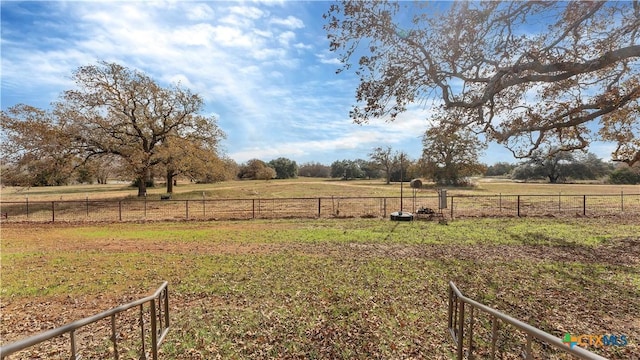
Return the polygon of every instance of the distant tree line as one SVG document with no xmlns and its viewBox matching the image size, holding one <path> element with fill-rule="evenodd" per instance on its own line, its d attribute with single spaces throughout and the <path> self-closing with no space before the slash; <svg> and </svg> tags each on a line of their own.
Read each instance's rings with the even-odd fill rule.
<svg viewBox="0 0 640 360">
<path fill-rule="evenodd" d="M 559 183 L 578 180 L 603 180 L 612 184 L 640 184 L 640 168 L 637 164 L 632 167 L 624 163 L 618 164 L 604 162 L 593 153 L 573 152 L 558 152 L 546 155 L 540 151 L 535 151 L 529 159 L 518 164 L 512 164 L 505 162 L 499 162 L 487 167 L 484 176 L 500 176 L 518 180 L 530 181 L 535 180 L 543 180 L 552 183 Z"/>
</svg>

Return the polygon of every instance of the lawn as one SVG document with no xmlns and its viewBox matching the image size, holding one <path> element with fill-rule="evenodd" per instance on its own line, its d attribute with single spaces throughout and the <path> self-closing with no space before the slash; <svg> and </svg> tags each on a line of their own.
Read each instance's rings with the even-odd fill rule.
<svg viewBox="0 0 640 360">
<path fill-rule="evenodd" d="M 275 358 L 403 358 L 450 359 L 453 344 L 447 333 L 447 282 L 453 280 L 466 295 L 557 336 L 572 334 L 625 334 L 630 341 L 626 347 L 590 348 L 611 359 L 627 359 L 640 352 L 640 227 L 633 219 L 612 218 L 540 219 L 509 219 L 460 219 L 444 225 L 433 222 L 396 223 L 383 219 L 347 219 L 163 222 L 96 224 L 2 224 L 2 283 L 0 287 L 2 329 L 0 335 L 3 342 L 15 340 L 142 297 L 156 289 L 164 279 L 169 281 L 172 328 L 161 350 L 163 358 L 198 359 L 226 358 L 252 359 Z M 65 357 L 50 343 L 43 350 L 47 358 Z M 563 358 L 554 352 L 544 352 L 541 358 Z M 504 339 L 513 338 L 513 329 L 502 329 Z M 517 358 L 517 354 L 502 354 L 503 358 Z M 99 329 L 84 338 L 98 337 Z M 100 353 L 109 355 L 108 345 Z M 101 358 L 90 354 L 86 358 Z"/>
</svg>

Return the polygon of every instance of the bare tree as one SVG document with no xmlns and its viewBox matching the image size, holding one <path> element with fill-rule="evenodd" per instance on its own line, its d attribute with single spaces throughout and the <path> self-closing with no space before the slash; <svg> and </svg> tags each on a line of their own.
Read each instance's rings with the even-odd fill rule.
<svg viewBox="0 0 640 360">
<path fill-rule="evenodd" d="M 398 153 L 393 154 L 390 146 L 385 148 L 379 147 L 374 148 L 372 152 L 369 155 L 371 161 L 378 165 L 385 173 L 386 184 L 390 184 L 391 180 L 391 176 L 394 169 L 397 165 L 398 161 Z"/>
<path fill-rule="evenodd" d="M 447 110 L 455 109 L 459 115 L 453 124 L 459 127 L 475 127 L 485 132 L 488 139 L 502 143 L 518 157 L 528 157 L 540 146 L 552 144 L 557 151 L 585 149 L 595 138 L 619 143 L 613 159 L 633 164 L 640 161 L 640 129 L 638 123 L 640 101 L 639 46 L 640 6 L 638 1 L 618 2 L 540 2 L 534 1 L 492 2 L 417 3 L 366 2 L 345 0 L 332 6 L 325 16 L 331 51 L 337 52 L 345 66 L 337 71 L 349 70 L 355 62 L 360 82 L 356 94 L 357 104 L 349 114 L 357 123 L 388 116 L 392 120 L 412 104 L 432 100 Z M 531 32 L 531 23 L 540 24 L 540 32 Z"/>
</svg>

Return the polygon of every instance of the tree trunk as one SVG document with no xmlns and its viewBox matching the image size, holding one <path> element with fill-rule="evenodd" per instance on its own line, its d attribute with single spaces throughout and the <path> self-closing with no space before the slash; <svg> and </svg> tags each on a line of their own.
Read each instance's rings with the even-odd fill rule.
<svg viewBox="0 0 640 360">
<path fill-rule="evenodd" d="M 173 188 L 174 182 L 173 180 L 174 174 L 172 171 L 167 171 L 166 177 L 167 189 L 167 193 L 170 194 L 173 192 Z"/>
<path fill-rule="evenodd" d="M 146 176 L 142 176 L 138 178 L 138 197 L 142 197 L 146 196 L 147 189 L 146 188 Z"/>
</svg>

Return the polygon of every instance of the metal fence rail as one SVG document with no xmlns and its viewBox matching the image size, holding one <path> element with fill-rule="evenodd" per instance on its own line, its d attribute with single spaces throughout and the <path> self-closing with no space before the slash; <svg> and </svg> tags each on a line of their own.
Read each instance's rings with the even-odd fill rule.
<svg viewBox="0 0 640 360">
<path fill-rule="evenodd" d="M 152 295 L 144 298 L 65 325 L 0 347 L 0 359 L 4 359 L 13 354 L 32 347 L 49 340 L 69 334 L 71 359 L 81 359 L 81 354 L 76 339 L 76 334 L 79 329 L 109 317 L 111 334 L 109 339 L 112 344 L 112 354 L 114 359 L 120 359 L 119 344 L 120 333 L 117 328 L 116 316 L 132 308 L 139 307 L 139 317 L 138 322 L 140 333 L 139 355 L 141 359 L 147 359 L 150 351 L 151 360 L 158 360 L 158 350 L 169 330 L 169 314 L 168 283 L 164 282 Z M 145 329 L 145 308 L 146 304 L 150 314 L 147 321 L 151 329 Z M 147 340 L 150 344 L 150 349 L 146 347 Z"/>
<path fill-rule="evenodd" d="M 47 222 L 108 221 L 185 220 L 241 219 L 311 218 L 344 217 L 388 217 L 390 213 L 399 210 L 415 212 L 422 207 L 439 210 L 438 196 L 418 196 L 412 197 L 352 197 L 220 199 L 184 200 L 168 200 L 152 199 L 55 201 L 0 201 L 0 222 Z M 625 214 L 640 215 L 640 194 L 620 194 L 614 195 L 500 195 L 447 196 L 447 208 L 442 210 L 444 215 L 451 218 L 485 216 L 592 216 Z"/>
<path fill-rule="evenodd" d="M 456 346 L 456 355 L 458 360 L 463 359 L 465 354 L 469 360 L 474 357 L 474 352 L 481 354 L 481 358 L 487 358 L 496 359 L 497 345 L 499 338 L 498 330 L 500 322 L 518 330 L 524 334 L 524 345 L 524 350 L 521 342 L 519 346 L 525 359 L 534 359 L 533 343 L 538 342 L 553 347 L 561 352 L 571 354 L 580 359 L 607 360 L 605 358 L 577 346 L 571 347 L 563 343 L 561 339 L 502 313 L 494 309 L 466 297 L 461 293 L 453 282 L 449 283 L 448 329 Z M 474 331 L 479 330 L 474 328 L 476 322 L 482 324 L 478 319 L 480 313 L 484 313 L 489 316 L 490 334 L 487 334 L 488 339 L 477 339 L 474 343 Z"/>
</svg>

